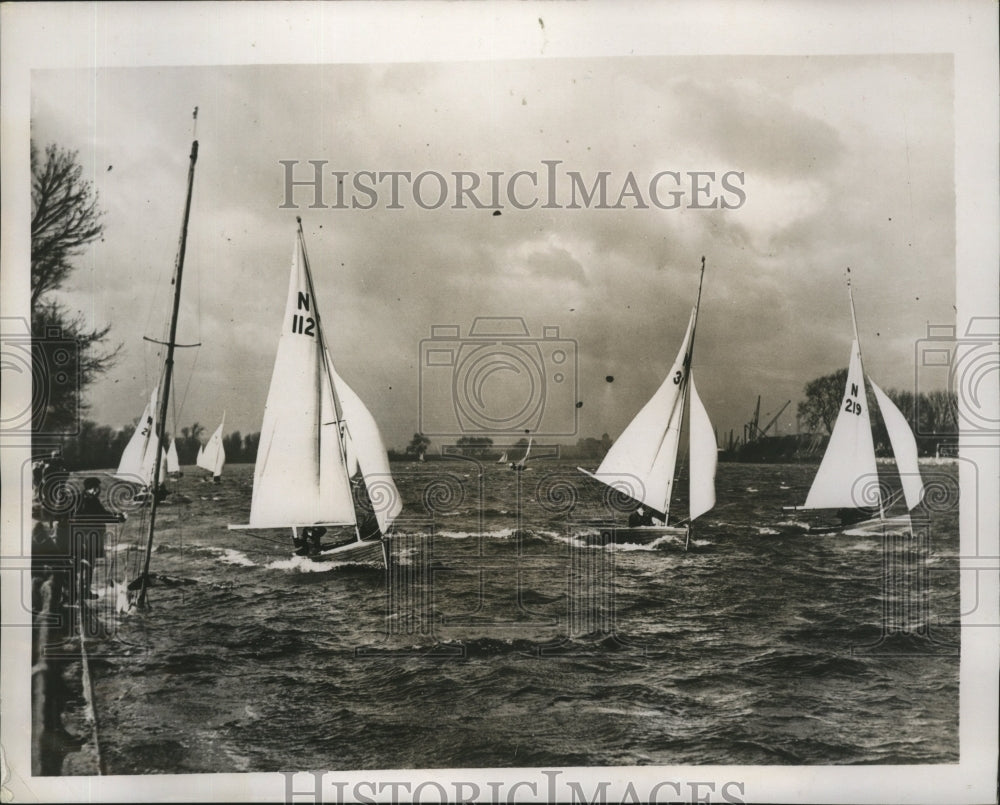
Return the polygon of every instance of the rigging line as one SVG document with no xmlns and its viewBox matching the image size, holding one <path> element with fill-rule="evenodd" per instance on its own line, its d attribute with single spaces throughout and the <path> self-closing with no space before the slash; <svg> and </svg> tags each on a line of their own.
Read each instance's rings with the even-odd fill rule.
<svg viewBox="0 0 1000 805">
<path fill-rule="evenodd" d="M 287 546 L 287 539 L 282 539 L 271 537 L 269 537 L 251 532 L 252 531 L 241 530 L 239 533 L 257 540 L 268 543 L 283 546 Z M 244 548 L 247 550 L 262 550 L 260 549 Z"/>
<path fill-rule="evenodd" d="M 200 354 L 200 346 L 196 351 L 193 363 L 183 392 L 178 403 L 177 399 L 175 394 L 174 410 L 175 418 L 174 425 L 176 434 L 177 430 L 177 423 L 179 420 L 180 413 L 183 409 L 186 401 L 195 372 Z"/>
</svg>

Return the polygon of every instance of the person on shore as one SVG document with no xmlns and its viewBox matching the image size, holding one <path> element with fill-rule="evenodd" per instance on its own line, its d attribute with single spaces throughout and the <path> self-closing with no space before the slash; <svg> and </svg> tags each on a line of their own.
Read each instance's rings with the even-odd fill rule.
<svg viewBox="0 0 1000 805">
<path fill-rule="evenodd" d="M 37 614 L 43 610 L 42 587 L 46 582 L 50 582 L 51 593 L 50 612 L 55 615 L 61 612 L 63 594 L 66 589 L 69 570 L 70 556 L 68 540 L 60 540 L 65 536 L 66 528 L 60 529 L 57 524 L 42 507 L 35 505 L 32 510 L 32 553 L 31 557 L 32 571 L 32 610 Z"/>
<path fill-rule="evenodd" d="M 114 513 L 107 510 L 100 500 L 101 484 L 99 478 L 89 477 L 84 480 L 84 493 L 73 514 L 71 526 L 73 565 L 73 579 L 78 585 L 78 600 L 92 600 L 98 597 L 91 589 L 94 568 L 97 560 L 105 556 L 106 524 L 125 522 L 125 513 Z"/>
</svg>

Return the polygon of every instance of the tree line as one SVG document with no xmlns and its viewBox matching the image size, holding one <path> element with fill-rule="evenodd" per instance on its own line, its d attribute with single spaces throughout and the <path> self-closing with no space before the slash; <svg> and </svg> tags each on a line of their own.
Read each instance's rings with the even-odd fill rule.
<svg viewBox="0 0 1000 805">
<path fill-rule="evenodd" d="M 36 387 L 32 407 L 32 431 L 37 444 L 60 442 L 66 461 L 80 469 L 115 466 L 135 427 L 116 430 L 82 418 L 88 408 L 84 390 L 115 364 L 122 347 L 108 344 L 110 325 L 89 327 L 82 314 L 74 314 L 53 295 L 61 289 L 85 248 L 102 237 L 104 228 L 96 191 L 84 177 L 76 153 L 50 143 L 41 154 L 31 142 L 31 337 L 32 371 Z M 954 391 L 915 392 L 890 388 L 886 393 L 907 419 L 915 435 L 921 455 L 934 455 L 940 443 L 957 440 L 957 400 Z M 798 410 L 799 421 L 818 444 L 832 429 L 842 402 L 847 369 L 807 382 Z M 228 462 L 254 462 L 260 433 L 242 436 L 238 431 L 223 438 Z M 179 432 L 176 444 L 181 465 L 194 463 L 205 430 L 197 422 Z M 601 458 L 612 444 L 606 433 L 600 439 L 582 438 L 564 450 L 566 458 Z M 403 451 L 388 451 L 393 460 L 419 460 L 429 451 L 430 439 L 418 432 Z M 868 393 L 876 452 L 889 452 L 888 434 L 869 389 Z M 461 437 L 457 443 L 476 455 L 500 454 L 489 437 Z M 514 446 L 523 446 L 528 440 L 522 439 Z M 74 437 L 64 436 L 78 429 Z"/>
<path fill-rule="evenodd" d="M 135 430 L 135 424 L 118 429 L 84 420 L 76 434 L 64 437 L 61 443 L 61 455 L 69 470 L 109 469 L 117 467 L 124 450 Z M 255 462 L 260 432 L 243 436 L 238 430 L 223 437 L 227 463 L 251 463 Z M 194 465 L 200 448 L 206 441 L 206 429 L 196 421 L 192 426 L 182 427 L 176 437 L 176 445 L 179 463 L 183 465 Z M 168 439 L 174 438 L 173 434 L 167 433 Z"/>
<path fill-rule="evenodd" d="M 957 396 L 954 391 L 938 390 L 915 393 L 909 390 L 887 389 L 885 393 L 905 417 L 916 439 L 919 454 L 925 456 L 935 455 L 941 443 L 954 444 L 958 436 Z M 810 433 L 827 436 L 831 433 L 842 405 L 847 377 L 847 368 L 812 380 L 804 388 L 804 399 L 798 403 L 798 414 L 801 425 Z M 891 455 L 891 447 L 883 419 L 870 387 L 866 383 L 866 393 L 876 451 L 880 455 Z"/>
</svg>

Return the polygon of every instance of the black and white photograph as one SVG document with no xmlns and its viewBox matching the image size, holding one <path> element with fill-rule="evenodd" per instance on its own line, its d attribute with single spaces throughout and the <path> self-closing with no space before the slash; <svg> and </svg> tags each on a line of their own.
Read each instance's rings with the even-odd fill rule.
<svg viewBox="0 0 1000 805">
<path fill-rule="evenodd" d="M 997 802 L 1000 371 L 997 7 L 978 1 L 948 5 L 917 3 L 151 3 L 3 4 L 2 290 L 3 801 L 570 802 Z"/>
</svg>

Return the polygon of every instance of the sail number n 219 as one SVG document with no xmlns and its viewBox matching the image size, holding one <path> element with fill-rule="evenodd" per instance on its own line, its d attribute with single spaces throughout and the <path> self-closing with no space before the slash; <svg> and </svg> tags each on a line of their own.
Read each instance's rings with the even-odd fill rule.
<svg viewBox="0 0 1000 805">
<path fill-rule="evenodd" d="M 315 322 L 314 318 L 297 313 L 292 314 L 291 331 L 294 334 L 303 334 L 309 336 L 314 336 Z M 310 308 L 310 301 L 308 293 L 298 292 L 297 309 L 309 312 Z"/>
<path fill-rule="evenodd" d="M 848 413 L 853 413 L 860 416 L 862 412 L 862 405 L 855 399 L 859 390 L 857 384 L 851 384 L 851 395 L 845 398 L 844 411 Z"/>
</svg>

